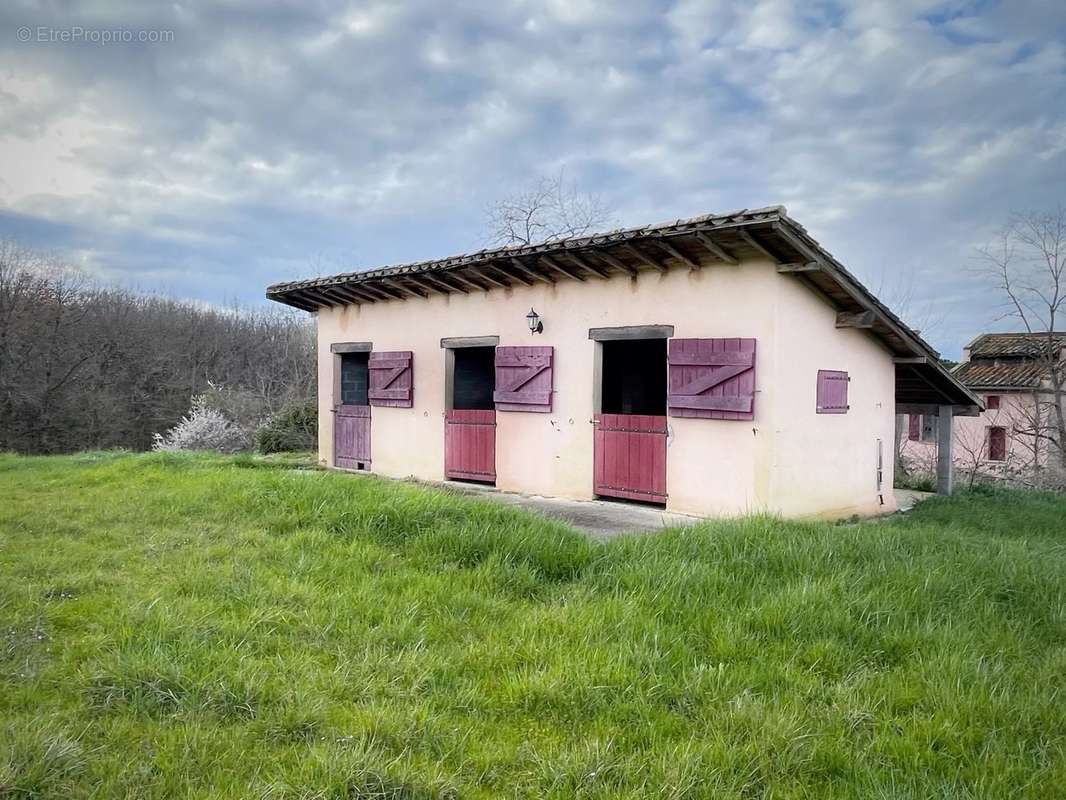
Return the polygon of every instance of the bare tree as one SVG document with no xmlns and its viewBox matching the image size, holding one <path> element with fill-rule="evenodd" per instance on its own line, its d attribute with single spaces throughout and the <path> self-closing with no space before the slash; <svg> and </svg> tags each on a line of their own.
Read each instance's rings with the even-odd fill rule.
<svg viewBox="0 0 1066 800">
<path fill-rule="evenodd" d="M 1047 443 L 1050 455 L 1055 455 L 1060 466 L 1066 470 L 1066 360 L 1061 358 L 1063 313 L 1066 307 L 1066 208 L 1060 205 L 1056 210 L 1013 215 L 994 242 L 980 249 L 977 254 L 980 267 L 1003 295 L 1005 310 L 1002 318 L 1017 320 L 1032 337 L 1032 352 L 1027 353 L 1042 369 L 1045 384 L 1033 389 L 1033 408 L 1025 430 L 1017 430 Z"/>
<path fill-rule="evenodd" d="M 501 246 L 556 241 L 560 239 L 587 234 L 606 227 L 612 222 L 612 210 L 598 195 L 579 192 L 573 183 L 567 183 L 562 169 L 556 176 L 540 178 L 535 185 L 490 205 L 485 211 L 485 226 L 489 244 Z"/>
<path fill-rule="evenodd" d="M 101 285 L 51 259 L 10 242 L 0 241 L 0 450 L 46 453 L 105 447 L 147 448 L 154 433 L 170 428 L 187 412 L 192 398 L 222 386 L 226 390 L 214 392 L 240 424 L 254 425 L 292 403 L 308 402 L 316 394 L 314 329 L 304 314 L 283 309 L 220 308 Z"/>
</svg>

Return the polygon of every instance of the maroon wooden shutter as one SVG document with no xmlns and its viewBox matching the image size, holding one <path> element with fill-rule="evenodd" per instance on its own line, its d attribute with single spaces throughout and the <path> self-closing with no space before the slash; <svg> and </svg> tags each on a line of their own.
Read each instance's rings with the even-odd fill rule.
<svg viewBox="0 0 1066 800">
<path fill-rule="evenodd" d="M 552 408 L 553 364 L 553 346 L 498 346 L 495 351 L 495 389 L 493 397 L 498 411 L 519 411 L 550 412 Z"/>
<path fill-rule="evenodd" d="M 395 352 L 371 352 L 369 358 L 369 384 L 368 397 L 371 406 L 382 406 L 410 408 L 413 404 L 413 355 L 411 351 L 397 351 Z"/>
<path fill-rule="evenodd" d="M 693 417 L 732 420 L 754 420 L 755 368 L 756 339 L 750 338 L 724 338 L 720 339 L 671 339 L 669 345 L 669 371 L 668 412 L 673 417 Z"/>
<path fill-rule="evenodd" d="M 921 438 L 922 423 L 921 419 L 921 415 L 915 414 L 908 414 L 908 421 L 909 426 L 908 431 L 908 439 L 911 441 L 919 441 Z"/>
<path fill-rule="evenodd" d="M 848 401 L 848 387 L 850 379 L 846 371 L 828 370 L 817 370 L 816 413 L 823 414 L 846 414 L 849 408 Z"/>
</svg>

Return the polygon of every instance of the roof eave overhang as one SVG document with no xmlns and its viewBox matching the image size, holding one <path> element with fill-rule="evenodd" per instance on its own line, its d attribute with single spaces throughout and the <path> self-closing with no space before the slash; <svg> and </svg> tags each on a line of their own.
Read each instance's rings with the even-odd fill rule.
<svg viewBox="0 0 1066 800">
<path fill-rule="evenodd" d="M 553 242 L 480 251 L 476 253 L 432 261 L 269 286 L 266 298 L 307 311 L 461 292 L 485 291 L 569 280 L 593 281 L 619 275 L 631 277 L 642 271 L 731 266 L 750 258 L 771 259 L 778 271 L 800 281 L 830 301 L 841 312 L 864 314 L 863 325 L 894 355 L 922 363 L 897 364 L 897 402 L 953 406 L 961 413 L 979 413 L 982 401 L 948 372 L 939 361 L 939 354 L 885 306 L 778 205 L 770 208 L 716 215 Z"/>
</svg>

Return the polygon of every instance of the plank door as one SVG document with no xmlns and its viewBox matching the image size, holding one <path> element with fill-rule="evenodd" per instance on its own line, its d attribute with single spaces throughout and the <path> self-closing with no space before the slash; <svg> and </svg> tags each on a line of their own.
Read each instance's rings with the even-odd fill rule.
<svg viewBox="0 0 1066 800">
<path fill-rule="evenodd" d="M 496 411 L 483 409 L 451 409 L 446 412 L 445 423 L 445 474 L 446 478 L 494 483 L 496 479 L 495 458 L 495 441 Z"/>
<path fill-rule="evenodd" d="M 365 470 L 370 468 L 371 459 L 370 444 L 370 407 L 365 405 L 350 405 L 342 404 L 335 407 L 334 430 L 334 464 L 339 468 Z"/>
<path fill-rule="evenodd" d="M 667 498 L 666 483 L 666 462 L 667 420 L 665 416 L 602 413 L 595 416 L 594 453 L 594 492 L 598 495 L 655 503 L 665 503 Z"/>
</svg>

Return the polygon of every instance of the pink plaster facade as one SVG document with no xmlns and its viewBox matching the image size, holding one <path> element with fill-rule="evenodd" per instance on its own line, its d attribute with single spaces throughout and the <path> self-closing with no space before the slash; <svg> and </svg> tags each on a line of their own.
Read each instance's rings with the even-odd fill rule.
<svg viewBox="0 0 1066 800">
<path fill-rule="evenodd" d="M 1025 470 L 1046 462 L 1046 448 L 1038 448 L 1034 437 L 1023 432 L 1030 428 L 1034 404 L 1032 391 L 989 390 L 979 394 L 986 407 L 978 416 L 960 416 L 953 419 L 953 463 L 960 469 L 975 469 L 980 473 L 992 475 L 1006 471 Z M 905 415 L 902 422 L 902 436 L 900 454 L 910 468 L 923 472 L 935 473 L 937 448 L 936 441 L 913 440 L 909 438 L 909 415 Z M 990 445 L 990 430 L 1000 427 L 1004 432 L 1005 447 L 1002 458 L 995 458 Z M 991 398 L 998 398 L 999 408 L 989 408 Z"/>
<path fill-rule="evenodd" d="M 445 353 L 441 338 L 498 336 L 500 345 L 554 346 L 552 413 L 497 412 L 496 447 L 497 489 L 579 499 L 593 498 L 593 416 L 597 411 L 596 362 L 599 343 L 589 339 L 589 328 L 671 324 L 676 338 L 751 337 L 758 341 L 754 421 L 668 417 L 666 509 L 709 517 L 769 512 L 795 517 L 869 515 L 893 511 L 894 369 L 892 354 L 869 331 L 835 327 L 836 309 L 793 277 L 779 273 L 769 261 L 751 259 L 734 266 L 709 262 L 699 271 L 681 270 L 527 286 L 321 309 L 316 313 L 319 345 L 320 460 L 332 466 L 336 360 L 329 347 L 338 342 L 371 342 L 375 351 L 412 351 L 414 384 L 413 408 L 372 408 L 372 471 L 387 477 L 444 480 Z M 849 372 L 849 410 L 843 414 L 816 414 L 816 376 L 819 368 Z M 531 337 L 524 318 L 531 306 L 541 314 L 544 333 Z"/>
</svg>

